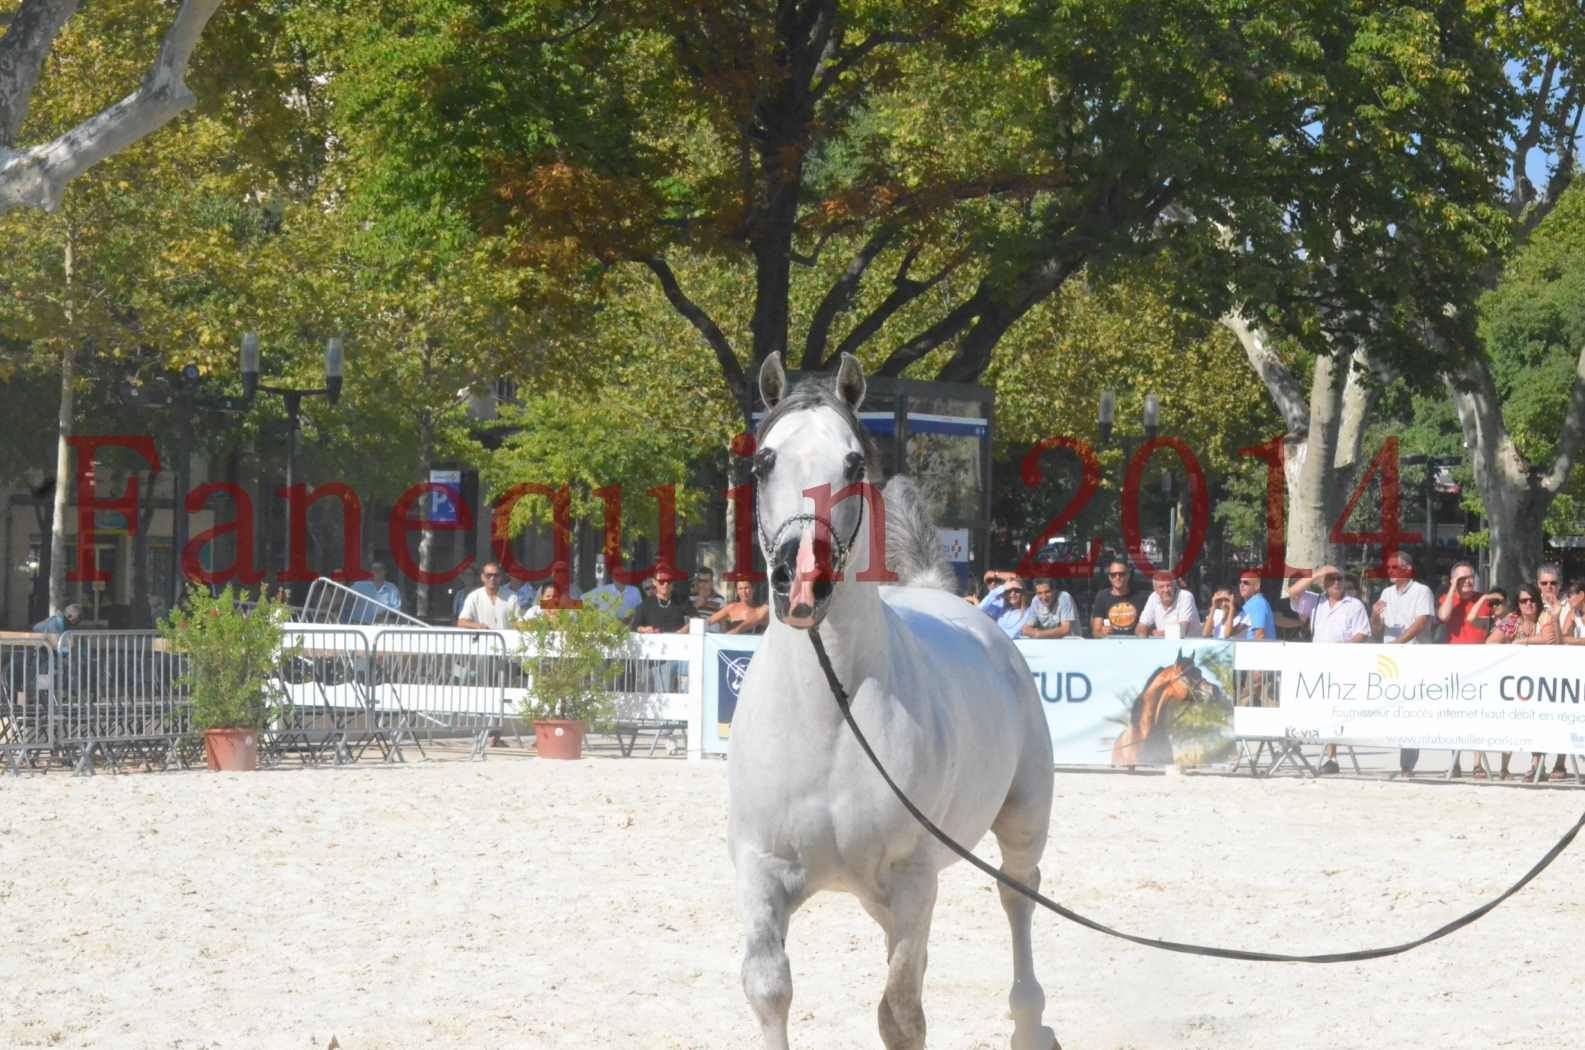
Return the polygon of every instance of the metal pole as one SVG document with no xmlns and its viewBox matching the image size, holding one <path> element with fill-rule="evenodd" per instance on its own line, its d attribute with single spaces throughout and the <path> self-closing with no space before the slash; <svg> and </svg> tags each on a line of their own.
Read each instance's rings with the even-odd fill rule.
<svg viewBox="0 0 1585 1050">
<path fill-rule="evenodd" d="M 1434 508 L 1433 495 L 1434 477 L 1428 461 L 1425 490 L 1426 544 L 1430 550 L 1434 552 L 1436 548 Z"/>
<path fill-rule="evenodd" d="M 175 609 L 180 605 L 185 593 L 186 579 L 182 564 L 182 558 L 188 538 L 187 519 L 185 500 L 190 484 L 190 451 L 185 447 L 177 454 L 175 493 L 173 504 L 173 572 L 174 596 L 170 608 Z M 191 413 L 187 417 L 190 429 L 191 423 Z"/>
<path fill-rule="evenodd" d="M 1177 503 L 1175 495 L 1170 504 L 1169 512 L 1168 554 L 1166 567 L 1170 571 L 1177 563 Z"/>
<path fill-rule="evenodd" d="M 292 491 L 295 477 L 295 462 L 297 450 L 297 436 L 299 424 L 300 396 L 296 391 L 285 393 L 284 398 L 288 419 L 288 443 L 286 465 L 286 480 L 287 498 L 285 502 L 285 530 L 283 534 L 283 570 L 289 570 L 291 562 Z"/>
</svg>

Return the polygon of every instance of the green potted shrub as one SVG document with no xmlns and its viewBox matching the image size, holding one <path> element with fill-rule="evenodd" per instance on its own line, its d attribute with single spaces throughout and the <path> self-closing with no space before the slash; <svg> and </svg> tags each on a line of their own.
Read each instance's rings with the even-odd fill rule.
<svg viewBox="0 0 1585 1050">
<path fill-rule="evenodd" d="M 583 740 L 590 724 L 609 720 L 614 714 L 614 695 L 611 690 L 621 671 L 620 659 L 614 659 L 631 639 L 627 628 L 615 617 L 593 605 L 544 610 L 536 617 L 519 622 L 519 628 L 532 644 L 534 654 L 525 659 L 525 668 L 532 681 L 522 706 L 522 716 L 533 723 L 538 757 L 573 760 L 581 757 Z"/>
<path fill-rule="evenodd" d="M 189 689 L 193 730 L 203 732 L 207 763 L 211 770 L 238 771 L 258 769 L 257 739 L 286 696 L 276 671 L 282 659 L 283 625 L 291 615 L 286 603 L 264 594 L 251 610 L 240 605 L 230 585 L 214 598 L 203 588 L 190 589 L 181 605 L 158 625 L 167 650 L 186 657 L 187 668 L 180 681 Z"/>
</svg>

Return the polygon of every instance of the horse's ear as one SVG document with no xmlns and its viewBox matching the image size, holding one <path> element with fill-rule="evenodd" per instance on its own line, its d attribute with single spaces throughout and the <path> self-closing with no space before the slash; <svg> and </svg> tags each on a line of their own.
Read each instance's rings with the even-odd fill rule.
<svg viewBox="0 0 1585 1050">
<path fill-rule="evenodd" d="M 1186 655 L 1181 647 L 1177 659 L 1177 663 L 1181 666 L 1186 667 L 1194 664 L 1194 655 L 1192 652 Z"/>
<path fill-rule="evenodd" d="M 786 392 L 787 380 L 780 352 L 776 352 L 766 358 L 759 371 L 758 382 L 760 396 L 767 410 L 773 408 L 781 399 Z"/>
<path fill-rule="evenodd" d="M 854 356 L 844 351 L 841 357 L 835 380 L 835 391 L 854 412 L 858 410 L 865 396 L 866 386 L 862 368 Z"/>
</svg>

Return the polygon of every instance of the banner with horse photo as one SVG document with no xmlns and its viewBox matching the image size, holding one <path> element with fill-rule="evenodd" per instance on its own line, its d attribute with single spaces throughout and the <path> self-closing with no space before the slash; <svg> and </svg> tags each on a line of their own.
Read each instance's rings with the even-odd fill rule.
<svg viewBox="0 0 1585 1050">
<path fill-rule="evenodd" d="M 1043 701 L 1056 765 L 1149 766 L 1191 766 L 1231 759 L 1235 747 L 1232 734 L 1232 643 L 1217 640 L 1111 639 L 1103 640 L 1017 641 Z M 757 636 L 706 635 L 702 751 L 707 754 L 726 754 L 741 680 L 762 639 Z"/>
<path fill-rule="evenodd" d="M 1101 639 L 1097 640 L 1018 641 L 1040 692 L 1052 740 L 1054 762 L 1059 765 L 1148 766 L 1197 766 L 1231 759 L 1235 746 L 1232 730 L 1233 646 L 1227 641 L 1192 639 Z"/>
</svg>

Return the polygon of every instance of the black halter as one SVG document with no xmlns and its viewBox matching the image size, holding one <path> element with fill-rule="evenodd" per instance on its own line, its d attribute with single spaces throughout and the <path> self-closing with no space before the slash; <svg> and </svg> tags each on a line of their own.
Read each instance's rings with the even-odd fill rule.
<svg viewBox="0 0 1585 1050">
<path fill-rule="evenodd" d="M 768 564 L 772 561 L 778 542 L 790 528 L 808 523 L 823 525 L 835 549 L 831 567 L 831 576 L 833 580 L 840 576 L 851 554 L 852 548 L 863 525 L 865 498 L 861 490 L 859 494 L 860 508 L 854 527 L 846 541 L 838 536 L 831 521 L 813 514 L 798 514 L 785 519 L 774 534 L 767 534 L 757 509 L 755 516 L 757 529 L 762 547 L 762 552 Z"/>
</svg>

